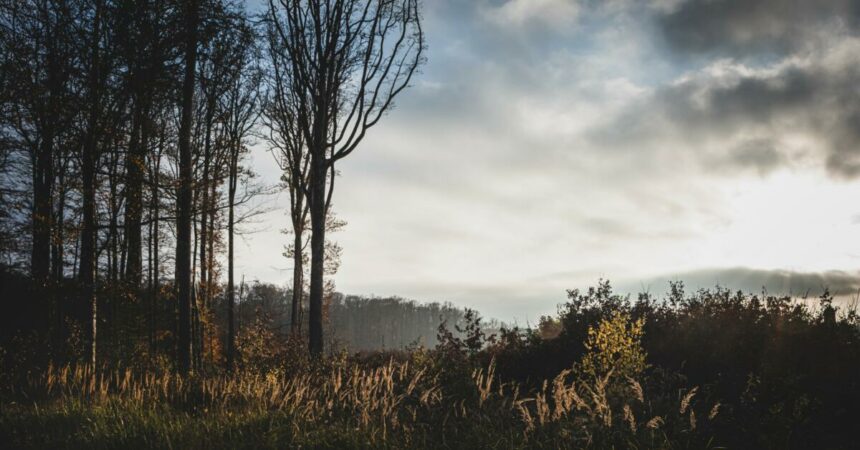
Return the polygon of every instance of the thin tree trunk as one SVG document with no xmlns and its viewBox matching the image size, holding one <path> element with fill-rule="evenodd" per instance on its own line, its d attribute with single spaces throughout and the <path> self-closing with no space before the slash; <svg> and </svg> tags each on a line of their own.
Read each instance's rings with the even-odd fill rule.
<svg viewBox="0 0 860 450">
<path fill-rule="evenodd" d="M 191 296 L 192 300 L 191 323 L 192 357 L 192 367 L 199 367 L 198 360 L 200 350 L 199 335 L 199 292 L 198 269 L 198 260 L 192 256 L 191 271 Z M 199 242 L 199 231 L 197 215 L 199 208 L 195 207 L 192 212 L 192 229 L 193 230 L 191 255 L 197 255 Z M 192 205 L 199 205 L 197 192 L 192 193 Z"/>
<path fill-rule="evenodd" d="M 294 251 L 293 260 L 294 264 L 293 277 L 293 286 L 291 310 L 291 332 L 294 336 L 298 336 L 301 332 L 301 312 L 303 292 L 304 277 L 303 256 L 302 248 L 304 231 L 303 224 L 299 225 L 294 224 Z M 302 207 L 301 202 L 299 202 L 299 211 Z"/>
<path fill-rule="evenodd" d="M 60 293 L 64 275 L 64 226 L 65 208 L 67 189 L 65 175 L 66 172 L 65 161 L 60 163 L 60 169 L 57 182 L 59 188 L 59 192 L 57 196 L 57 209 L 54 221 L 54 235 L 52 241 L 52 254 L 53 260 L 52 264 L 54 293 L 54 328 L 53 337 L 55 348 L 60 349 L 65 340 L 64 326 L 65 310 L 65 299 Z"/>
<path fill-rule="evenodd" d="M 235 338 L 234 314 L 235 304 L 234 281 L 234 210 L 235 196 L 237 181 L 237 158 L 231 154 L 231 160 L 229 169 L 228 188 L 228 272 L 227 295 L 227 325 L 226 360 L 228 369 L 232 370 L 234 364 Z"/>
<path fill-rule="evenodd" d="M 120 248 L 118 216 L 119 218 L 118 190 L 119 150 L 115 147 L 113 152 L 111 152 L 112 160 L 110 171 L 110 195 L 109 199 L 110 209 L 110 222 L 109 226 L 110 234 L 109 250 L 110 260 L 108 293 L 102 306 L 106 306 L 106 321 L 103 321 L 109 330 L 113 324 L 113 317 L 117 302 L 117 299 L 115 294 L 120 274 Z M 96 326 L 96 322 L 94 318 L 94 327 Z M 115 333 L 109 333 L 110 336 Z"/>
<path fill-rule="evenodd" d="M 75 243 L 74 247 L 71 267 L 72 269 L 71 279 L 75 281 L 78 277 L 78 271 L 79 267 L 78 266 L 80 247 L 80 235 L 75 239 Z M 80 220 L 77 225 L 78 225 L 78 229 L 81 229 L 82 222 Z"/>
<path fill-rule="evenodd" d="M 146 314 L 147 342 L 150 354 L 151 356 L 154 352 L 154 328 L 153 324 L 154 318 L 154 276 L 153 272 L 154 264 L 153 256 L 154 252 L 153 246 L 154 240 L 154 215 L 158 213 L 153 209 L 152 201 L 150 201 L 149 212 L 149 222 L 147 228 L 147 277 Z"/>
<path fill-rule="evenodd" d="M 125 240 L 127 252 L 125 256 L 124 273 L 124 279 L 135 295 L 140 283 L 142 268 L 142 241 L 141 237 L 142 231 L 141 223 L 142 213 L 142 187 L 145 152 L 145 146 L 143 136 L 143 118 L 144 114 L 142 104 L 134 105 L 132 132 L 126 164 L 126 181 L 125 192 L 126 196 L 125 213 Z M 142 103 L 142 99 L 138 98 L 135 103 Z"/>
<path fill-rule="evenodd" d="M 310 204 L 312 233 L 311 238 L 311 262 L 309 310 L 309 349 L 312 356 L 320 356 L 323 351 L 323 324 L 322 309 L 324 290 L 323 276 L 324 272 L 325 214 L 325 183 L 326 179 L 325 156 L 320 150 L 311 155 L 311 191 Z"/>
<path fill-rule="evenodd" d="M 118 281 L 119 265 L 119 235 L 118 220 L 119 208 L 117 199 L 118 195 L 117 177 L 118 161 L 118 150 L 114 149 L 111 153 L 111 164 L 109 180 L 109 206 L 110 210 L 109 225 L 108 258 L 109 265 L 108 272 L 107 293 L 101 305 L 107 308 L 102 312 L 107 320 L 103 320 L 108 329 L 112 323 L 112 310 L 113 306 L 116 302 L 115 289 Z"/>
<path fill-rule="evenodd" d="M 159 201 L 160 164 L 163 147 L 163 133 L 159 138 L 158 145 L 158 149 L 154 156 L 151 180 L 150 219 L 150 258 L 149 262 L 150 282 L 149 299 L 150 297 L 149 326 L 149 341 L 150 353 L 154 354 L 156 350 L 156 317 L 158 301 L 159 285 Z"/>
<path fill-rule="evenodd" d="M 82 166 L 81 170 L 83 205 L 82 218 L 83 222 L 81 239 L 80 268 L 78 275 L 83 289 L 84 302 L 89 305 L 91 322 L 89 333 L 90 351 L 90 361 L 94 366 L 97 360 L 97 302 L 95 286 L 96 272 L 96 240 L 97 234 L 95 193 L 97 188 L 96 167 L 98 158 L 97 137 L 101 89 L 99 85 L 100 51 L 99 44 L 103 1 L 98 1 L 96 5 L 91 44 L 91 64 L 89 70 L 89 89 L 88 96 L 89 106 L 87 130 L 83 148 Z"/>
<path fill-rule="evenodd" d="M 41 284 L 45 284 L 49 276 L 50 262 L 50 247 L 52 224 L 52 197 L 54 172 L 52 155 L 53 147 L 53 132 L 49 126 L 44 129 L 41 144 L 37 151 L 33 174 L 33 183 L 34 189 L 32 219 L 33 230 L 31 262 L 31 273 L 34 279 Z"/>
<path fill-rule="evenodd" d="M 66 169 L 65 164 L 61 164 L 60 172 L 58 176 L 57 184 L 59 188 L 59 192 L 57 196 L 57 207 L 56 216 L 54 220 L 54 238 L 52 239 L 53 255 L 53 261 L 52 265 L 54 282 L 58 284 L 62 282 L 64 265 L 64 226 L 65 206 L 67 190 L 65 176 Z M 58 304 L 58 313 L 60 308 Z"/>
<path fill-rule="evenodd" d="M 201 216 L 200 229 L 201 243 L 199 256 L 200 260 L 200 287 L 199 292 L 205 305 L 207 297 L 207 286 L 205 286 L 208 258 L 206 254 L 207 250 L 206 242 L 209 201 L 209 192 L 208 187 L 211 156 L 211 139 L 214 111 L 214 101 L 207 101 L 205 121 L 205 126 L 203 164 L 203 169 L 202 178 L 198 180 L 202 194 L 200 212 Z"/>
<path fill-rule="evenodd" d="M 210 206 L 209 211 L 209 227 L 208 236 L 204 236 L 208 241 L 204 240 L 204 244 L 208 243 L 208 251 L 207 270 L 204 275 L 205 294 L 202 299 L 202 303 L 201 340 L 204 341 L 208 340 L 207 329 L 212 298 L 213 282 L 213 277 L 215 264 L 214 255 L 214 245 L 216 236 L 215 231 L 216 211 L 215 206 L 217 203 L 215 185 L 213 180 L 209 197 Z M 213 349 L 210 341 L 203 344 L 210 357 L 210 361 L 214 356 Z M 208 332 L 213 331 L 209 328 Z"/>
<path fill-rule="evenodd" d="M 204 342 L 204 322 L 203 317 L 208 304 L 209 290 L 208 281 L 209 263 L 207 239 L 209 239 L 209 225 L 210 191 L 209 193 L 211 154 L 211 139 L 214 114 L 214 101 L 207 100 L 205 120 L 204 141 L 203 168 L 202 178 L 198 181 L 200 185 L 199 189 L 201 197 L 200 204 L 200 231 L 199 238 L 200 242 L 199 253 L 200 278 L 198 284 L 199 305 L 197 306 L 196 325 L 198 336 L 198 359 L 202 358 Z"/>
</svg>

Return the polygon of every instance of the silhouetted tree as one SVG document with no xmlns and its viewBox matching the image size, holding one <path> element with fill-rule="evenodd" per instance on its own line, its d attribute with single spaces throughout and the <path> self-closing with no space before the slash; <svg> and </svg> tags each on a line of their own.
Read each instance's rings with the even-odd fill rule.
<svg viewBox="0 0 860 450">
<path fill-rule="evenodd" d="M 259 54 L 255 47 L 253 30 L 247 26 L 242 26 L 238 31 L 237 48 L 239 52 L 235 61 L 236 65 L 222 99 L 222 107 L 224 111 L 223 138 L 228 155 L 227 159 L 228 175 L 227 180 L 228 242 L 227 314 L 227 336 L 225 348 L 227 366 L 231 369 L 234 365 L 236 342 L 235 322 L 234 251 L 234 244 L 236 220 L 235 210 L 237 200 L 236 196 L 242 169 L 241 165 L 243 156 L 247 154 L 246 140 L 254 127 L 260 111 L 260 92 L 262 76 L 259 66 Z"/>
<path fill-rule="evenodd" d="M 181 122 L 179 132 L 179 182 L 176 226 L 177 230 L 176 259 L 176 268 L 175 273 L 177 289 L 177 300 L 179 304 L 178 349 L 178 359 L 180 371 L 187 373 L 191 367 L 192 348 L 191 333 L 191 241 L 192 187 L 191 136 L 193 102 L 198 42 L 197 36 L 199 15 L 199 5 L 197 0 L 188 0 L 184 5 L 185 63 L 183 84 L 181 94 Z"/>
<path fill-rule="evenodd" d="M 271 22 L 267 22 L 266 34 L 269 68 L 267 72 L 268 97 L 266 106 L 263 111 L 268 133 L 266 137 L 276 161 L 283 172 L 282 180 L 289 194 L 291 226 L 293 235 L 292 251 L 286 252 L 293 262 L 292 296 L 290 314 L 292 334 L 299 334 L 301 327 L 301 306 L 304 292 L 305 232 L 307 228 L 309 211 L 307 198 L 310 159 L 304 135 L 298 125 L 297 115 L 301 107 L 301 101 L 296 92 L 291 89 L 289 71 L 291 70 L 289 57 Z"/>
<path fill-rule="evenodd" d="M 89 64 L 87 68 L 87 113 L 84 139 L 81 156 L 82 194 L 82 226 L 80 248 L 79 278 L 82 285 L 84 301 L 90 305 L 91 329 L 91 360 L 95 365 L 96 357 L 96 346 L 98 309 L 95 285 L 97 266 L 96 244 L 98 229 L 96 203 L 97 178 L 96 174 L 97 166 L 100 155 L 99 138 L 103 109 L 101 105 L 104 88 L 103 84 L 105 80 L 102 53 L 102 25 L 104 20 L 105 8 L 103 0 L 96 0 L 92 14 L 91 36 L 89 38 Z"/>
<path fill-rule="evenodd" d="M 400 92 L 407 87 L 415 71 L 423 61 L 424 41 L 417 0 L 382 0 L 370 1 L 346 0 L 303 1 L 269 0 L 269 17 L 288 57 L 289 65 L 287 85 L 297 100 L 296 122 L 310 154 L 309 188 L 307 194 L 311 220 L 311 255 L 309 326 L 309 350 L 317 356 L 323 349 L 323 314 L 325 239 L 327 212 L 333 190 L 334 164 L 354 150 L 370 128 L 378 122 Z"/>
</svg>

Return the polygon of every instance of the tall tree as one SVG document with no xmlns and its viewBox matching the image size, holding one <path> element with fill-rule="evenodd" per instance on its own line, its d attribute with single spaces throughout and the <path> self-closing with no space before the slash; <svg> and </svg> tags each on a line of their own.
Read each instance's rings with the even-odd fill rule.
<svg viewBox="0 0 860 450">
<path fill-rule="evenodd" d="M 5 77 L 10 101 L 9 107 L 10 127 L 17 142 L 29 154 L 32 194 L 30 217 L 32 236 L 30 258 L 31 275 L 41 283 L 46 282 L 50 273 L 53 218 L 56 149 L 71 119 L 69 85 L 76 59 L 72 51 L 72 23 L 74 14 L 70 2 L 44 0 L 6 1 L 1 2 L 3 22 L 0 37 L 7 60 Z"/>
<path fill-rule="evenodd" d="M 102 110 L 101 106 L 103 89 L 102 48 L 101 43 L 104 12 L 104 0 L 96 0 L 93 6 L 91 33 L 89 37 L 89 65 L 87 69 L 87 110 L 86 125 L 81 157 L 82 195 L 82 225 L 80 249 L 80 262 L 78 274 L 83 290 L 84 299 L 90 308 L 90 360 L 95 365 L 97 352 L 96 344 L 97 340 L 98 308 L 95 286 L 96 272 L 96 248 L 97 230 L 96 199 L 97 181 L 96 172 L 99 155 L 98 137 Z"/>
<path fill-rule="evenodd" d="M 29 253 L 30 273 L 37 285 L 44 287 L 53 286 L 63 277 L 65 237 L 62 232 L 69 188 L 64 166 L 71 164 L 70 152 L 77 139 L 73 125 L 76 118 L 74 85 L 80 58 L 75 49 L 75 26 L 79 5 L 75 2 L 48 0 L 26 0 L 20 1 L 0 0 L 0 52 L 3 56 L 2 79 L 3 97 L 2 130 L 4 145 L 14 147 L 20 174 L 14 177 L 19 184 L 17 200 L 29 205 L 28 212 L 22 208 L 16 213 L 20 217 L 26 215 L 30 239 Z M 44 331 L 58 344 L 63 337 L 57 324 L 62 322 L 64 305 L 56 292 L 45 291 L 40 296 L 52 301 L 45 312 Z"/>
<path fill-rule="evenodd" d="M 225 177 L 224 163 L 229 159 L 229 149 L 225 142 L 217 142 L 219 127 L 223 129 L 226 113 L 222 99 L 230 87 L 231 80 L 242 68 L 238 62 L 245 47 L 252 44 L 252 39 L 244 38 L 245 17 L 231 5 L 216 2 L 209 8 L 202 24 L 201 45 L 198 68 L 198 81 L 201 99 L 202 121 L 199 125 L 202 143 L 202 151 L 198 157 L 201 172 L 195 180 L 196 194 L 199 200 L 199 273 L 197 315 L 198 356 L 202 356 L 206 339 L 212 293 L 214 289 L 213 276 L 215 272 L 215 242 L 217 238 L 218 187 Z"/>
<path fill-rule="evenodd" d="M 268 94 L 263 112 L 268 133 L 266 137 L 276 161 L 283 173 L 282 180 L 288 192 L 290 201 L 290 215 L 293 238 L 293 242 L 287 252 L 287 256 L 293 259 L 293 272 L 290 315 L 291 331 L 292 335 L 298 335 L 301 328 L 301 311 L 304 289 L 305 233 L 308 223 L 309 210 L 306 195 L 308 187 L 310 157 L 305 142 L 304 135 L 299 128 L 297 116 L 302 103 L 290 86 L 290 62 L 284 46 L 270 21 L 266 30 L 266 46 L 269 59 L 267 78 Z"/>
<path fill-rule="evenodd" d="M 199 5 L 197 0 L 189 0 L 184 3 L 185 62 L 183 83 L 181 93 L 181 114 L 179 134 L 179 183 L 177 199 L 177 221 L 176 265 L 175 272 L 179 310 L 178 339 L 178 359 L 180 371 L 187 374 L 191 368 L 192 347 L 191 332 L 191 242 L 192 186 L 191 135 L 198 38 Z"/>
<path fill-rule="evenodd" d="M 166 12 L 162 0 L 123 0 L 120 25 L 123 29 L 121 42 L 127 80 L 126 90 L 130 99 L 129 104 L 130 127 L 125 164 L 125 187 L 124 231 L 126 252 L 122 277 L 136 296 L 143 272 L 142 230 L 144 207 L 144 180 L 146 173 L 146 161 L 151 152 L 155 111 L 165 76 L 165 61 L 168 57 L 165 40 L 173 37 L 170 33 L 165 33 L 162 24 Z"/>
<path fill-rule="evenodd" d="M 255 36 L 249 26 L 243 21 L 239 28 L 237 43 L 240 50 L 229 86 L 223 97 L 224 122 L 223 127 L 224 144 L 228 151 L 227 203 L 228 213 L 227 224 L 228 239 L 227 258 L 228 264 L 227 293 L 227 336 L 225 348 L 228 367 L 233 368 L 235 354 L 235 282 L 234 278 L 235 264 L 234 244 L 236 220 L 235 210 L 237 189 L 240 181 L 242 156 L 247 153 L 245 141 L 255 126 L 259 113 L 261 74 L 258 60 L 259 56 L 254 44 Z"/>
<path fill-rule="evenodd" d="M 408 86 L 414 73 L 423 61 L 425 46 L 417 0 L 269 0 L 269 18 L 285 50 L 290 65 L 288 85 L 298 103 L 296 119 L 311 156 L 308 194 L 311 222 L 311 256 L 309 327 L 309 347 L 312 354 L 319 355 L 323 350 L 323 307 L 325 256 L 325 231 L 334 178 L 334 164 L 351 153 L 391 106 L 394 98 Z"/>
</svg>

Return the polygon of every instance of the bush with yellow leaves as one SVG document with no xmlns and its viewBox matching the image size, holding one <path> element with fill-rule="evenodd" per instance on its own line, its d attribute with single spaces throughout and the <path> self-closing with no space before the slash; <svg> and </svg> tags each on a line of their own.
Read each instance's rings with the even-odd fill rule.
<svg viewBox="0 0 860 450">
<path fill-rule="evenodd" d="M 596 327 L 589 327 L 587 339 L 585 343 L 586 353 L 577 365 L 577 373 L 594 381 L 609 376 L 613 380 L 624 380 L 630 378 L 637 378 L 647 368 L 646 359 L 646 353 L 641 344 L 643 333 L 644 323 L 643 319 L 632 321 L 628 313 L 616 312 L 608 318 L 601 320 Z"/>
</svg>

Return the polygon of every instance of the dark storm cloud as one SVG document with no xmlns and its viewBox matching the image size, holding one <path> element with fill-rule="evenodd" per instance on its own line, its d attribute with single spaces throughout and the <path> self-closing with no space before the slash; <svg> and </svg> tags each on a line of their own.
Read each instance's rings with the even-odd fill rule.
<svg viewBox="0 0 860 450">
<path fill-rule="evenodd" d="M 770 294 L 815 297 L 821 295 L 826 287 L 832 295 L 845 296 L 855 294 L 860 290 L 860 273 L 840 271 L 812 272 L 799 272 L 784 270 L 763 270 L 738 267 L 722 269 L 707 269 L 656 277 L 637 283 L 621 283 L 621 290 L 635 292 L 644 289 L 649 290 L 654 294 L 662 294 L 660 290 L 666 288 L 670 281 L 682 281 L 689 290 L 713 288 L 719 286 L 751 293 L 759 293 L 763 289 Z"/>
<path fill-rule="evenodd" d="M 841 28 L 851 34 L 855 33 L 860 22 L 860 1 L 852 0 L 686 0 L 657 19 L 665 38 L 672 48 L 683 52 L 700 53 L 724 53 L 734 56 L 760 53 L 785 54 L 806 47 L 819 38 L 823 29 Z"/>
<path fill-rule="evenodd" d="M 691 118 L 703 118 L 698 116 L 705 116 L 708 121 L 716 119 L 721 123 L 738 125 L 750 120 L 758 122 L 770 122 L 782 113 L 805 108 L 820 98 L 843 91 L 841 80 L 827 80 L 822 73 L 796 68 L 791 68 L 773 76 L 741 78 L 735 84 L 727 86 L 697 86 L 695 82 L 665 91 L 669 103 L 681 101 L 675 105 L 683 115 L 675 118 L 681 118 L 689 114 Z M 703 98 L 705 108 L 696 108 L 695 103 L 695 93 L 691 89 L 697 90 L 703 88 L 707 90 Z"/>
<path fill-rule="evenodd" d="M 748 164 L 759 169 L 771 169 L 788 160 L 778 143 L 780 136 L 790 132 L 805 131 L 820 141 L 818 148 L 810 148 L 806 151 L 823 153 L 828 170 L 837 176 L 854 177 L 860 173 L 860 94 L 857 88 L 860 78 L 857 67 L 857 57 L 852 61 L 838 61 L 835 67 L 822 62 L 804 66 L 789 67 L 775 73 L 743 77 L 730 85 L 702 86 L 693 82 L 664 89 L 661 99 L 674 122 L 680 126 L 722 134 L 727 137 L 745 129 L 766 135 L 728 151 L 726 157 L 740 164 Z"/>
<path fill-rule="evenodd" d="M 631 142 L 664 127 L 686 147 L 694 148 L 707 140 L 722 142 L 718 155 L 703 153 L 701 159 L 710 170 L 717 172 L 735 168 L 751 168 L 763 174 L 791 163 L 795 157 L 811 156 L 820 158 L 829 172 L 837 177 L 852 178 L 860 174 L 860 79 L 857 38 L 860 27 L 860 0 L 688 0 L 657 13 L 658 27 L 670 48 L 682 54 L 729 58 L 723 74 L 696 73 L 677 83 L 658 88 L 650 103 L 638 111 L 631 111 L 620 123 L 628 130 L 613 139 Z M 807 138 L 800 148 L 786 144 L 786 136 L 804 133 Z M 633 116 L 647 111 L 659 113 L 664 122 L 643 121 Z M 668 133 L 656 131 L 664 139 Z"/>
<path fill-rule="evenodd" d="M 676 139 L 676 145 L 700 152 L 701 159 L 711 170 L 718 171 L 733 167 L 750 167 L 764 173 L 790 163 L 796 156 L 811 156 L 821 159 L 832 176 L 851 178 L 860 175 L 860 48 L 860 41 L 852 38 L 841 41 L 818 55 L 788 59 L 782 63 L 761 69 L 752 68 L 731 62 L 716 63 L 708 69 L 693 74 L 676 83 L 657 88 L 652 96 L 636 108 L 632 108 L 605 128 L 595 131 L 593 135 L 598 141 L 625 147 L 649 139 L 655 142 Z M 800 148 L 788 145 L 785 140 L 798 133 L 807 138 Z M 703 142 L 719 142 L 720 148 L 716 156 L 701 149 Z"/>
</svg>

